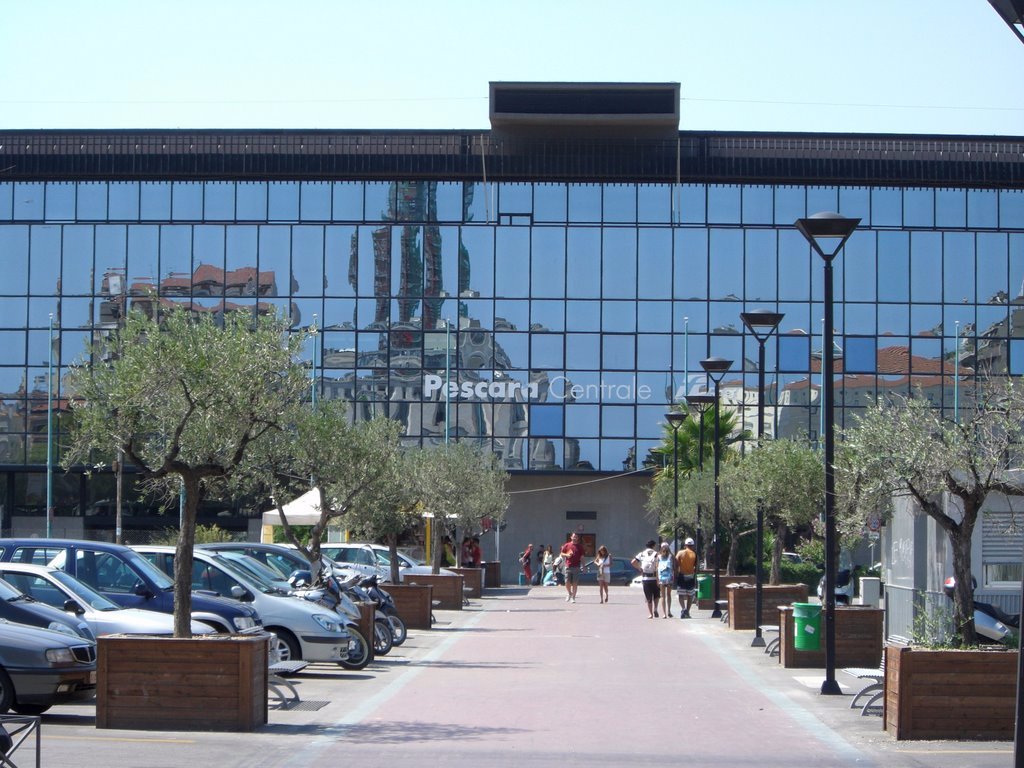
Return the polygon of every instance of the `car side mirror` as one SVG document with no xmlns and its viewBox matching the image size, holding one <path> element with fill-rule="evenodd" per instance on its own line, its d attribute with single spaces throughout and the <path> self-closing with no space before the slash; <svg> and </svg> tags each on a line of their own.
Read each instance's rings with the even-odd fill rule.
<svg viewBox="0 0 1024 768">
<path fill-rule="evenodd" d="M 69 599 L 65 601 L 63 608 L 65 612 L 68 612 L 79 616 L 85 614 L 85 609 L 76 601 L 72 599 Z"/>
<path fill-rule="evenodd" d="M 252 595 L 240 585 L 233 585 L 230 589 L 230 595 L 233 599 L 240 600 L 252 600 Z"/>
<path fill-rule="evenodd" d="M 153 594 L 141 580 L 136 582 L 133 588 L 133 594 L 146 598 L 152 598 Z"/>
</svg>

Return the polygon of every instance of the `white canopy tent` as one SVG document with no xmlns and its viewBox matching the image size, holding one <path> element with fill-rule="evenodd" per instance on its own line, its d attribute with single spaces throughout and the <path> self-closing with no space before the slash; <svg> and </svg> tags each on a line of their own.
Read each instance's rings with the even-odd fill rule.
<svg viewBox="0 0 1024 768">
<path fill-rule="evenodd" d="M 315 525 L 321 517 L 319 489 L 314 488 L 283 506 L 283 511 L 290 525 Z M 262 513 L 262 525 L 267 526 L 282 525 L 281 517 L 277 507 Z"/>
</svg>

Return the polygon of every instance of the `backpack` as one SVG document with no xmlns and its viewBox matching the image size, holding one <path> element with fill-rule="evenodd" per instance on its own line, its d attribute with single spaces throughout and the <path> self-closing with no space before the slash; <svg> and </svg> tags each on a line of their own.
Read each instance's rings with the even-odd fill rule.
<svg viewBox="0 0 1024 768">
<path fill-rule="evenodd" d="M 658 556 L 657 552 L 651 549 L 648 549 L 640 554 L 640 562 L 642 573 L 645 575 L 654 575 L 656 570 Z"/>
</svg>

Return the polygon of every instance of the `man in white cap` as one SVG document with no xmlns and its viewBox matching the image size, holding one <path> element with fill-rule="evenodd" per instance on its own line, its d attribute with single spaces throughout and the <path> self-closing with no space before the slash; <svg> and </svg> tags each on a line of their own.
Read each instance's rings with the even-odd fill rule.
<svg viewBox="0 0 1024 768">
<path fill-rule="evenodd" d="M 697 557 L 694 547 L 695 543 L 692 538 L 686 538 L 682 549 L 676 554 L 677 574 L 676 581 L 680 612 L 680 619 L 690 618 L 689 610 L 696 592 L 696 573 Z"/>
</svg>

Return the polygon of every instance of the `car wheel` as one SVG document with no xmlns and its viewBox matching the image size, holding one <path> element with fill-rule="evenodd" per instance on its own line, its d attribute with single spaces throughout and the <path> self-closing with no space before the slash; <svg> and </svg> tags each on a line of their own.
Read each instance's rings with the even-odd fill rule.
<svg viewBox="0 0 1024 768">
<path fill-rule="evenodd" d="M 295 637 L 286 629 L 278 627 L 271 627 L 267 629 L 275 634 L 276 640 L 275 648 L 278 660 L 283 662 L 290 661 L 298 661 L 302 659 L 301 647 Z"/>
<path fill-rule="evenodd" d="M 33 716 L 40 715 L 50 709 L 52 705 L 24 704 L 19 704 L 15 703 L 12 708 L 17 713 L 23 715 L 28 715 Z"/>
<path fill-rule="evenodd" d="M 15 700 L 15 692 L 12 681 L 4 669 L 0 669 L 0 715 L 9 712 Z"/>
</svg>

